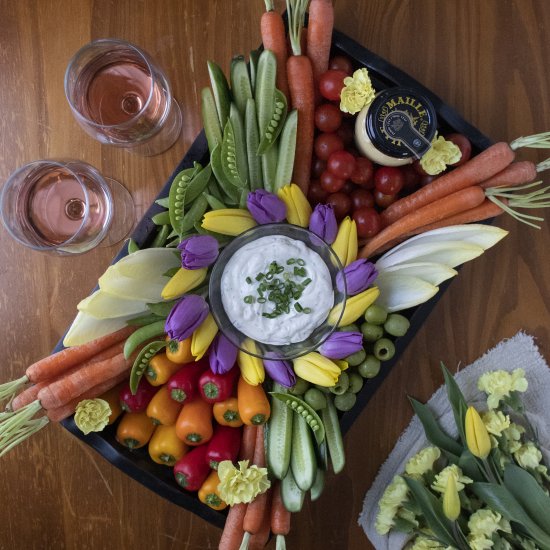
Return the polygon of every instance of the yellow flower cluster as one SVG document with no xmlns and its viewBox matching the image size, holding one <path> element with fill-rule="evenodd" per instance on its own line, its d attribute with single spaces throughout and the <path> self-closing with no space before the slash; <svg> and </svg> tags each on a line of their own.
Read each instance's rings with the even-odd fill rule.
<svg viewBox="0 0 550 550">
<path fill-rule="evenodd" d="M 489 410 L 489 411 L 482 413 L 481 417 L 486 428 L 489 433 L 497 437 L 501 436 L 503 431 L 510 427 L 510 417 L 507 415 L 505 415 L 500 411 Z"/>
<path fill-rule="evenodd" d="M 436 540 L 419 535 L 414 540 L 412 545 L 409 550 L 445 550 L 445 547 L 438 542 Z"/>
<path fill-rule="evenodd" d="M 98 432 L 103 430 L 108 423 L 112 411 L 107 401 L 97 398 L 95 399 L 89 399 L 79 402 L 76 408 L 74 419 L 77 426 L 84 434 L 88 434 L 92 432 Z"/>
<path fill-rule="evenodd" d="M 340 110 L 347 113 L 356 114 L 373 101 L 376 93 L 372 85 L 368 71 L 365 67 L 355 71 L 352 77 L 346 77 L 344 80 L 344 87 L 341 91 L 340 98 Z"/>
<path fill-rule="evenodd" d="M 394 523 L 394 519 L 400 507 L 407 499 L 408 487 L 404 479 L 400 476 L 396 475 L 385 490 L 379 503 L 379 511 L 376 519 L 375 526 L 377 532 L 382 535 L 387 534 L 390 530 Z"/>
<path fill-rule="evenodd" d="M 508 448 L 511 453 L 517 452 L 521 446 L 521 442 L 520 442 L 522 434 L 525 432 L 525 428 L 523 426 L 513 423 L 511 423 L 509 427 L 503 431 L 504 436 L 505 436 L 508 444 Z"/>
<path fill-rule="evenodd" d="M 462 471 L 456 464 L 451 464 L 443 469 L 440 473 L 436 475 L 435 479 L 431 486 L 432 489 L 442 494 L 445 493 L 449 476 L 453 476 L 455 479 L 457 492 L 463 490 L 466 484 L 470 484 L 474 481 L 466 476 L 464 476 Z"/>
<path fill-rule="evenodd" d="M 468 522 L 469 535 L 468 536 L 468 542 L 471 548 L 475 550 L 483 550 L 487 548 L 492 548 L 493 544 L 491 538 L 496 531 L 502 531 L 507 533 L 511 533 L 511 527 L 508 521 L 498 513 L 486 508 L 478 510 L 471 515 Z"/>
<path fill-rule="evenodd" d="M 426 173 L 430 175 L 436 175 L 444 171 L 448 165 L 454 164 L 460 160 L 461 156 L 460 148 L 452 142 L 445 140 L 443 136 L 438 136 L 437 133 L 432 142 L 430 149 L 424 154 L 420 160 L 420 164 Z"/>
<path fill-rule="evenodd" d="M 219 462 L 218 469 L 218 474 L 220 481 L 218 488 L 221 499 L 231 506 L 240 503 L 250 503 L 258 494 L 266 492 L 270 486 L 270 482 L 268 476 L 267 468 L 260 468 L 256 465 L 248 466 L 249 460 L 239 461 L 237 469 L 230 460 Z"/>
<path fill-rule="evenodd" d="M 516 460 L 519 466 L 525 469 L 536 469 L 539 465 L 542 458 L 542 453 L 532 442 L 528 442 L 523 445 L 516 451 L 513 453 Z"/>
<path fill-rule="evenodd" d="M 405 473 L 411 477 L 419 478 L 425 473 L 432 470 L 434 462 L 439 459 L 441 455 L 440 449 L 436 447 L 431 446 L 423 449 L 418 453 L 409 459 L 405 468 Z"/>
<path fill-rule="evenodd" d="M 493 409 L 497 408 L 500 401 L 505 397 L 509 397 L 511 392 L 515 391 L 520 392 L 525 392 L 528 387 L 528 383 L 525 377 L 525 373 L 523 369 L 516 369 L 512 373 L 502 370 L 498 370 L 485 373 L 478 379 L 478 389 L 486 393 L 488 397 L 487 402 L 489 409 Z"/>
</svg>

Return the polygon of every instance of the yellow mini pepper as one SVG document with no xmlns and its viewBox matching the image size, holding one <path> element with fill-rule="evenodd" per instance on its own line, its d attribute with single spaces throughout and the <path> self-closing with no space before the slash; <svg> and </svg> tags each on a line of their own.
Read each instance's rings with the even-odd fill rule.
<svg viewBox="0 0 550 550">
<path fill-rule="evenodd" d="M 148 445 L 148 452 L 153 461 L 163 465 L 172 466 L 181 458 L 185 455 L 188 450 L 187 445 L 177 437 L 176 432 L 175 425 L 168 426 L 158 425 Z"/>
<path fill-rule="evenodd" d="M 473 406 L 469 406 L 465 416 L 465 431 L 466 441 L 468 448 L 473 455 L 484 460 L 488 456 L 491 450 L 491 442 L 489 434 L 477 410 Z"/>
<path fill-rule="evenodd" d="M 139 412 L 135 413 L 124 413 L 117 427 L 116 434 L 116 438 L 118 442 L 132 450 L 145 446 L 150 440 L 155 429 L 155 426 L 145 412 Z"/>
<path fill-rule="evenodd" d="M 164 300 L 172 300 L 180 297 L 191 290 L 197 287 L 205 280 L 207 273 L 207 268 L 196 269 L 192 270 L 180 268 L 170 279 L 163 289 L 161 295 Z"/>
<path fill-rule="evenodd" d="M 284 202 L 287 208 L 287 219 L 288 223 L 304 227 L 308 227 L 310 218 L 312 213 L 312 209 L 310 204 L 306 197 L 299 187 L 295 184 L 292 183 L 281 188 L 278 193 L 278 197 Z"/>
<path fill-rule="evenodd" d="M 228 505 L 221 499 L 218 488 L 220 481 L 217 471 L 213 470 L 204 482 L 198 492 L 199 500 L 210 507 L 215 510 L 224 510 Z"/>
<path fill-rule="evenodd" d="M 147 406 L 146 413 L 154 425 L 166 425 L 164 426 L 174 425 L 182 408 L 182 404 L 172 399 L 170 395 L 170 391 L 168 385 L 164 385 L 157 391 Z"/>
<path fill-rule="evenodd" d="M 182 341 L 170 340 L 170 336 L 166 338 L 169 342 L 166 348 L 166 356 L 171 362 L 180 364 L 180 365 L 189 363 L 195 360 L 191 352 L 191 348 L 192 338 L 190 337 Z"/>
<path fill-rule="evenodd" d="M 159 386 L 165 384 L 173 374 L 177 372 L 181 368 L 181 364 L 172 362 L 168 357 L 166 353 L 159 353 L 152 357 L 146 369 L 145 374 L 149 383 L 154 386 Z"/>
</svg>

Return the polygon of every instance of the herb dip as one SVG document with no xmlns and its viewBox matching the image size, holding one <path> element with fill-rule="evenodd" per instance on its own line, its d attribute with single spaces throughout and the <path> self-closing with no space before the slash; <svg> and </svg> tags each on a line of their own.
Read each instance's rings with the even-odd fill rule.
<svg viewBox="0 0 550 550">
<path fill-rule="evenodd" d="M 315 329 L 325 321 L 334 304 L 334 295 L 330 272 L 320 255 L 301 241 L 277 234 L 257 239 L 241 247 L 230 259 L 224 269 L 221 281 L 221 296 L 224 309 L 231 323 L 245 335 L 259 342 L 275 345 L 283 345 L 300 342 L 308 338 Z M 278 286 L 279 290 L 272 290 Z"/>
</svg>

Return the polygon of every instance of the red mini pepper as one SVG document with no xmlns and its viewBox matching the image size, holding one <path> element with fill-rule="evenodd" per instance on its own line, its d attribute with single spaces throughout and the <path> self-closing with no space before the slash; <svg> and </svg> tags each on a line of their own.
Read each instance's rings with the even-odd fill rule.
<svg viewBox="0 0 550 550">
<path fill-rule="evenodd" d="M 131 392 L 130 387 L 128 382 L 124 384 L 119 393 L 119 397 L 121 404 L 121 406 L 124 411 L 133 413 L 145 411 L 150 402 L 158 389 L 150 384 L 144 377 L 140 381 L 135 395 Z"/>
<path fill-rule="evenodd" d="M 190 400 L 198 395 L 198 387 L 199 379 L 204 372 L 208 367 L 208 363 L 203 360 L 183 366 L 178 372 L 171 376 L 167 384 L 170 397 L 175 401 L 182 403 L 186 400 Z"/>
<path fill-rule="evenodd" d="M 189 491 L 198 491 L 208 476 L 211 470 L 206 459 L 207 445 L 201 445 L 194 448 L 179 460 L 175 464 L 173 469 L 176 481 L 183 488 Z"/>
<path fill-rule="evenodd" d="M 233 395 L 236 381 L 239 375 L 239 368 L 233 368 L 224 374 L 216 374 L 209 370 L 205 371 L 200 378 L 199 383 L 199 387 L 200 393 L 204 401 L 211 403 L 224 401 Z"/>
<path fill-rule="evenodd" d="M 240 449 L 242 436 L 242 431 L 228 426 L 217 425 L 212 438 L 207 444 L 206 459 L 207 464 L 213 469 L 217 471 L 218 465 L 221 461 L 228 460 L 234 462 L 237 460 Z"/>
</svg>

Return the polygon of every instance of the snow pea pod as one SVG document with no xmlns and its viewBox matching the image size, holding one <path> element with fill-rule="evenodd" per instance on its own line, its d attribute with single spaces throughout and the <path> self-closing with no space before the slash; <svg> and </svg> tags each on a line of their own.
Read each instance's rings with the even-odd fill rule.
<svg viewBox="0 0 550 550">
<path fill-rule="evenodd" d="M 179 229 L 182 234 L 192 229 L 197 221 L 201 220 L 206 211 L 208 207 L 208 202 L 204 196 L 199 196 L 193 203 L 190 209 L 185 215 L 181 221 Z"/>
<path fill-rule="evenodd" d="M 146 341 L 165 334 L 165 320 L 163 319 L 141 327 L 129 336 L 125 342 L 124 349 L 124 356 L 127 360 L 138 346 Z"/>
<path fill-rule="evenodd" d="M 135 395 L 140 381 L 148 366 L 150 361 L 160 350 L 165 348 L 168 343 L 165 340 L 161 341 L 153 341 L 142 349 L 135 360 L 130 375 L 129 384 L 132 395 Z"/>
<path fill-rule="evenodd" d="M 165 245 L 169 234 L 171 230 L 171 225 L 162 225 L 158 231 L 154 239 L 151 244 L 151 248 L 162 247 Z"/>
</svg>

